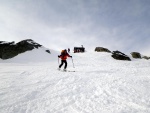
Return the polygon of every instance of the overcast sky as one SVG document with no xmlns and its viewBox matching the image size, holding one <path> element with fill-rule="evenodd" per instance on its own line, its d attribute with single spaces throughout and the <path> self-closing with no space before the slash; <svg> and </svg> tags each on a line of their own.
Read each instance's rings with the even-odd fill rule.
<svg viewBox="0 0 150 113">
<path fill-rule="evenodd" d="M 134 51 L 140 52 L 142 54 L 146 55 L 150 55 L 150 0 L 0 0 L 0 41 L 15 41 L 17 42 L 26 39 L 32 39 L 36 42 L 39 43 L 48 48 L 56 50 L 61 50 L 67 48 L 71 48 L 71 51 L 74 46 L 79 46 L 83 45 L 87 51 L 94 51 L 95 47 L 103 47 L 107 48 L 112 51 L 117 50 L 129 54 Z"/>
</svg>

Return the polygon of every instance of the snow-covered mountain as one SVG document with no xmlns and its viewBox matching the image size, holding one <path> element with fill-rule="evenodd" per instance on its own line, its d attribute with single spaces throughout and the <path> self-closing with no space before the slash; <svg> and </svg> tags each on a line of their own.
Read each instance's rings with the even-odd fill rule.
<svg viewBox="0 0 150 113">
<path fill-rule="evenodd" d="M 23 40 L 17 43 L 13 42 L 15 41 L 11 42 L 0 41 L 0 59 L 6 60 L 7 59 L 13 58 L 19 55 L 28 51 L 30 51 L 36 49 L 41 49 L 42 47 L 42 50 L 47 49 L 45 48 L 41 45 L 37 43 L 31 39 L 25 39 L 27 40 Z M 43 52 L 51 53 L 50 52 L 50 50 L 48 49 Z M 29 57 L 31 57 L 30 55 Z"/>
<path fill-rule="evenodd" d="M 53 50 L 48 49 L 41 45 L 30 39 L 25 39 L 27 40 L 23 40 L 17 43 L 16 44 L 13 40 L 13 42 L 10 42 L 0 41 L 0 62 L 17 63 L 24 63 L 22 62 L 26 63 L 35 62 L 33 63 L 38 62 L 49 62 L 51 59 L 51 61 L 57 58 L 56 57 L 55 55 L 59 53 L 58 52 Z M 50 54 L 52 53 L 53 55 Z"/>
<path fill-rule="evenodd" d="M 76 72 L 65 72 L 57 70 L 60 60 L 57 56 L 59 53 L 52 50 L 50 55 L 42 50 L 46 48 L 41 48 L 28 51 L 13 58 L 8 60 L 0 60 L 0 113 L 150 113 L 150 61 L 142 59 L 132 59 L 132 61 L 124 61 L 116 60 L 112 58 L 110 53 L 84 52 L 86 53 L 70 53 L 74 59 L 68 58 L 68 70 L 74 71 Z M 74 69 L 73 64 L 75 67 Z"/>
<path fill-rule="evenodd" d="M 27 51 L 21 54 L 20 54 L 13 58 L 5 60 L 0 59 L 0 62 L 7 63 L 5 62 L 10 63 L 10 62 L 13 63 L 33 63 L 38 62 L 36 63 L 43 62 L 51 62 L 57 59 L 56 54 L 58 57 L 58 52 L 53 50 L 50 50 L 50 53 L 46 52 L 47 49 L 48 51 L 48 49 L 44 47 L 39 47 L 41 48 L 36 48 L 30 51 Z"/>
</svg>

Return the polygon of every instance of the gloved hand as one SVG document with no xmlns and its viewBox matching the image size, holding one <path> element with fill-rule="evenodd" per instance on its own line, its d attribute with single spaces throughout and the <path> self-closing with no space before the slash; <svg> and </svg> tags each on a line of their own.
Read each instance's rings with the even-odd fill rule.
<svg viewBox="0 0 150 113">
<path fill-rule="evenodd" d="M 60 57 L 58 54 L 58 59 Z"/>
<path fill-rule="evenodd" d="M 71 56 L 70 56 L 71 58 L 73 57 Z"/>
</svg>

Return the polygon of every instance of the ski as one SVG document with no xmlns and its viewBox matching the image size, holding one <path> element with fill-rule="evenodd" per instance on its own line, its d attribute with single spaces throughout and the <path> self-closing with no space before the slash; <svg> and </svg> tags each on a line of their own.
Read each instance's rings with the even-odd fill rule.
<svg viewBox="0 0 150 113">
<path fill-rule="evenodd" d="M 74 71 L 70 70 L 64 70 L 66 71 L 58 69 L 58 71 L 67 72 L 76 72 L 73 70 Z"/>
<path fill-rule="evenodd" d="M 74 71 L 68 70 L 67 72 L 76 72 Z"/>
</svg>

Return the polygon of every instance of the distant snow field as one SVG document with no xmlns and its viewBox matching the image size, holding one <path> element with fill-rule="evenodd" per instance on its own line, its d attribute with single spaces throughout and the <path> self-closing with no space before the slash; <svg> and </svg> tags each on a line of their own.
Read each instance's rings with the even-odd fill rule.
<svg viewBox="0 0 150 113">
<path fill-rule="evenodd" d="M 69 53 L 73 56 L 73 60 L 70 58 L 67 59 L 68 63 L 68 70 L 75 71 L 77 72 L 65 72 L 57 70 L 60 59 L 56 56 L 58 56 L 59 52 L 51 51 L 51 55 L 43 51 L 43 48 L 32 50 L 19 55 L 14 58 L 7 60 L 0 60 L 0 113 L 150 113 L 150 61 L 141 59 L 138 60 L 132 59 L 132 61 L 124 61 L 116 60 L 112 58 L 110 53 L 84 52 L 86 53 Z M 72 67 L 74 63 L 75 68 Z"/>
</svg>

